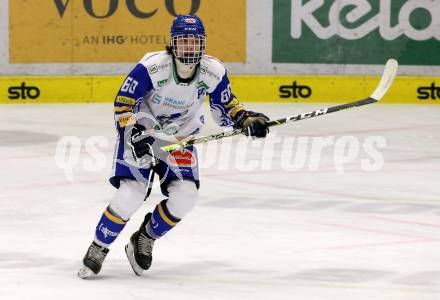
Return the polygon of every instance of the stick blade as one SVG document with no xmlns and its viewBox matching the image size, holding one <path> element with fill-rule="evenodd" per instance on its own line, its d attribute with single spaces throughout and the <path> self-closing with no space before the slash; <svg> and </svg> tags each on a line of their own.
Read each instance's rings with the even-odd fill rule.
<svg viewBox="0 0 440 300">
<path fill-rule="evenodd" d="M 398 64 L 397 60 L 393 59 L 389 59 L 386 64 L 385 67 L 384 71 L 379 84 L 376 89 L 372 94 L 370 97 L 378 101 L 383 98 L 383 97 L 387 92 L 391 86 L 397 73 L 398 68 Z"/>
</svg>

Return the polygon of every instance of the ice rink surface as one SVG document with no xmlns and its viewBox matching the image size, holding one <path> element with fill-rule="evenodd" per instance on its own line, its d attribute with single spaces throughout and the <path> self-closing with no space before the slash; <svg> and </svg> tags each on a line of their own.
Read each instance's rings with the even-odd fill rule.
<svg viewBox="0 0 440 300">
<path fill-rule="evenodd" d="M 368 299 L 439 300 L 440 294 L 440 105 L 370 105 L 274 128 L 268 140 L 281 139 L 269 156 L 262 157 L 262 148 L 257 145 L 245 148 L 246 140 L 233 138 L 217 152 L 203 145 L 199 152 L 203 167 L 198 207 L 171 232 L 155 244 L 153 267 L 142 277 L 136 277 L 127 262 L 123 248 L 132 232 L 137 230 L 143 216 L 163 198 L 156 185 L 151 196 L 133 217 L 112 247 L 100 275 L 92 280 L 81 280 L 76 275 L 83 256 L 93 237 L 95 225 L 114 191 L 107 180 L 111 171 L 114 136 L 112 104 L 86 104 L 82 105 L 21 105 L 1 106 L 0 133 L 0 300 L 29 299 L 251 299 L 364 300 Z M 82 146 L 78 160 L 72 160 L 75 148 L 65 156 L 76 164 L 67 177 L 55 159 L 57 141 L 64 136 L 78 136 Z M 326 105 L 292 105 L 258 104 L 247 107 L 278 117 L 309 111 Z M 370 137 L 378 137 L 387 144 L 376 148 L 385 164 L 377 170 L 363 171 L 362 162 L 369 157 L 363 146 Z M 359 142 L 359 154 L 341 167 L 335 144 L 345 137 Z M 313 157 L 311 148 L 287 147 L 286 142 L 298 141 L 300 136 L 308 146 L 327 137 L 330 145 Z M 305 165 L 289 169 L 283 163 L 305 154 Z M 93 149 L 84 145 L 100 136 L 101 145 Z M 208 117 L 210 123 L 204 133 L 219 131 Z M 243 162 L 265 162 L 252 170 L 252 165 L 239 165 Z"/>
</svg>

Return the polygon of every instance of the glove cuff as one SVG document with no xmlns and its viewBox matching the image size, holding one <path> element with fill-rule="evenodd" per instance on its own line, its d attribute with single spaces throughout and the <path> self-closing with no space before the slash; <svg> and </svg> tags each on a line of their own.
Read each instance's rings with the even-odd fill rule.
<svg viewBox="0 0 440 300">
<path fill-rule="evenodd" d="M 252 117 L 257 117 L 265 119 L 265 121 L 269 121 L 270 120 L 269 117 L 268 117 L 262 113 L 255 112 L 246 110 L 242 110 L 237 114 L 233 128 L 235 129 L 239 129 L 244 127 L 244 123 L 247 118 Z"/>
</svg>

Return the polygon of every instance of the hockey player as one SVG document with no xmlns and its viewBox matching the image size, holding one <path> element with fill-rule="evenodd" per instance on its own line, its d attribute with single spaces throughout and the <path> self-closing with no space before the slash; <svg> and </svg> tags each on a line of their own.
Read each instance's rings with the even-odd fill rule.
<svg viewBox="0 0 440 300">
<path fill-rule="evenodd" d="M 82 279 L 99 273 L 110 246 L 122 230 L 130 218 L 141 206 L 151 185 L 153 173 L 159 175 L 161 191 L 166 198 L 157 205 L 152 213 L 147 213 L 138 231 L 134 232 L 125 248 L 128 259 L 135 273 L 140 276 L 152 264 L 152 252 L 155 241 L 163 236 L 182 220 L 194 207 L 200 185 L 197 152 L 192 146 L 169 153 L 161 150 L 158 146 L 196 135 L 205 123 L 201 108 L 205 95 L 209 96 L 212 115 L 218 124 L 223 127 L 245 128 L 246 135 L 259 138 L 265 137 L 268 132 L 267 122 L 269 118 L 263 114 L 246 110 L 232 92 L 225 68 L 216 58 L 205 55 L 205 29 L 200 18 L 194 15 L 179 15 L 172 23 L 170 44 L 165 51 L 147 53 L 125 79 L 114 101 L 115 123 L 118 133 L 114 165 L 114 174 L 109 181 L 117 190 L 96 226 L 95 237 L 83 259 L 83 265 L 78 274 Z M 141 166 L 134 163 L 143 161 Z"/>
</svg>

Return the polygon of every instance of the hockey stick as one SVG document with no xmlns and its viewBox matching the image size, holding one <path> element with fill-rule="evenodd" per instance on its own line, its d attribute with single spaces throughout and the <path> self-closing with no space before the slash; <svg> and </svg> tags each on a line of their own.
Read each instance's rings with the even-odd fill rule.
<svg viewBox="0 0 440 300">
<path fill-rule="evenodd" d="M 325 108 L 280 119 L 271 121 L 268 122 L 268 127 L 277 126 L 285 123 L 298 121 L 316 117 L 346 109 L 370 104 L 378 102 L 386 94 L 393 82 L 397 72 L 398 66 L 398 62 L 393 59 L 389 59 L 386 64 L 382 77 L 375 91 L 367 98 L 353 102 Z M 171 151 L 181 148 L 193 145 L 221 139 L 237 135 L 244 133 L 245 129 L 237 129 L 220 133 L 189 140 L 161 147 L 162 150 Z"/>
</svg>

